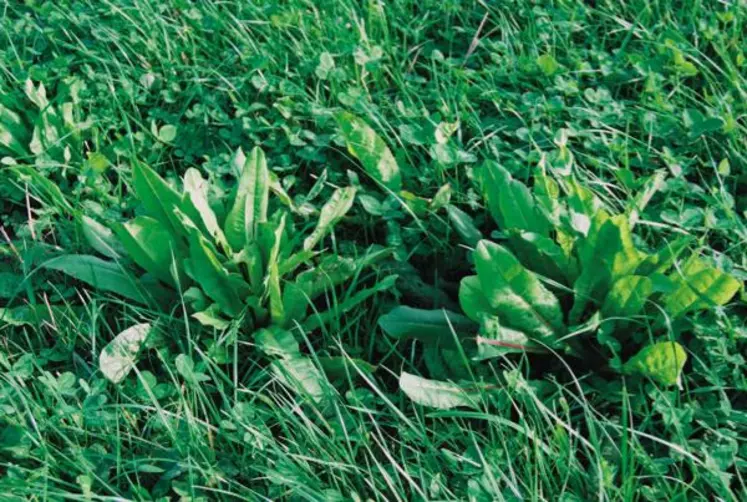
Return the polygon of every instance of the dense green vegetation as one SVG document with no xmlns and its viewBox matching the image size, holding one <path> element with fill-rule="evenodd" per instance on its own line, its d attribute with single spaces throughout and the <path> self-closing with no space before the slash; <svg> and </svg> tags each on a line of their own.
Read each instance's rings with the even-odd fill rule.
<svg viewBox="0 0 747 502">
<path fill-rule="evenodd" d="M 744 280 L 747 275 L 747 5 L 744 1 L 652 0 L 353 1 L 27 0 L 2 3 L 0 45 L 0 484 L 3 500 L 549 500 L 747 500 L 747 331 Z"/>
</svg>

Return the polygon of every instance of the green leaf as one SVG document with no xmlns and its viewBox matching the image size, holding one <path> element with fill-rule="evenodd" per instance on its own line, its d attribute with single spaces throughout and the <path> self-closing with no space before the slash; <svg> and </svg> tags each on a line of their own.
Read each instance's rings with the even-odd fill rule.
<svg viewBox="0 0 747 502">
<path fill-rule="evenodd" d="M 619 278 L 612 286 L 604 301 L 601 310 L 602 315 L 607 318 L 612 317 L 628 317 L 637 315 L 642 311 L 646 301 L 653 292 L 653 283 L 651 279 L 647 277 L 636 275 L 630 275 Z"/>
<path fill-rule="evenodd" d="M 553 239 L 532 232 L 512 232 L 509 239 L 511 249 L 526 267 L 530 267 L 535 273 L 555 281 L 561 284 L 570 284 L 578 276 L 577 263 L 569 257 L 563 249 Z"/>
<path fill-rule="evenodd" d="M 271 365 L 272 370 L 280 382 L 300 395 L 311 398 L 316 404 L 322 404 L 326 402 L 330 389 L 329 383 L 324 375 L 313 363 L 310 359 L 303 357 L 284 359 L 273 361 Z"/>
<path fill-rule="evenodd" d="M 478 395 L 468 391 L 454 383 L 426 379 L 409 373 L 403 372 L 399 379 L 399 385 L 401 390 L 414 402 L 421 405 L 439 409 L 449 409 L 462 406 L 463 407 L 478 408 Z"/>
<path fill-rule="evenodd" d="M 538 344 L 528 337 L 525 332 L 501 326 L 498 316 L 483 316 L 480 328 L 480 333 L 476 339 L 478 350 L 475 360 L 484 360 L 500 356 L 504 354 L 511 353 L 538 352 L 537 353 L 547 352 L 546 348 Z"/>
<path fill-rule="evenodd" d="M 115 263 L 105 261 L 97 257 L 88 255 L 64 255 L 48 261 L 41 266 L 45 268 L 61 272 L 103 291 L 112 292 L 141 304 L 149 304 L 146 294 L 146 288 L 139 288 L 136 282 Z"/>
<path fill-rule="evenodd" d="M 399 306 L 379 318 L 378 323 L 382 330 L 390 336 L 399 339 L 416 339 L 431 344 L 447 347 L 456 347 L 458 339 L 464 338 L 475 333 L 478 326 L 467 317 L 445 310 L 424 310 L 403 306 Z"/>
<path fill-rule="evenodd" d="M 153 170 L 149 167 L 139 162 L 134 162 L 132 182 L 138 198 L 149 214 L 167 228 L 176 238 L 183 238 L 186 234 L 181 220 L 176 215 L 174 210 L 182 208 L 182 200 L 180 195 Z"/>
<path fill-rule="evenodd" d="M 606 219 L 597 232 L 591 231 L 579 252 L 582 270 L 581 274 L 574 283 L 575 302 L 569 316 L 569 323 L 576 324 L 580 320 L 589 303 L 598 303 L 606 296 L 612 283 L 618 278 L 633 272 L 642 260 L 643 256 L 634 246 L 628 220 L 623 214 Z"/>
<path fill-rule="evenodd" d="M 647 257 L 640 263 L 636 269 L 636 274 L 646 276 L 658 273 L 664 273 L 671 267 L 680 255 L 695 239 L 694 236 L 686 235 L 677 238 L 672 242 L 667 243 L 656 253 Z"/>
<path fill-rule="evenodd" d="M 243 309 L 243 303 L 236 285 L 225 268 L 220 262 L 214 250 L 204 236 L 194 231 L 190 237 L 189 250 L 190 258 L 185 261 L 186 272 L 202 289 L 207 296 L 217 303 L 226 314 L 232 317 L 238 317 Z M 248 285 L 244 287 L 249 290 Z"/>
<path fill-rule="evenodd" d="M 340 112 L 335 116 L 350 154 L 360 161 L 366 172 L 379 182 L 394 192 L 398 192 L 403 188 L 399 168 L 392 153 L 384 141 L 379 137 L 377 133 L 362 120 L 349 112 Z"/>
<path fill-rule="evenodd" d="M 199 171 L 193 168 L 189 168 L 185 173 L 183 180 L 185 194 L 186 198 L 191 204 L 199 215 L 202 223 L 207 231 L 208 234 L 224 251 L 227 247 L 227 240 L 219 224 L 216 216 L 208 201 L 208 182 L 203 179 Z"/>
<path fill-rule="evenodd" d="M 623 365 L 623 372 L 627 374 L 637 374 L 651 378 L 666 386 L 680 384 L 681 373 L 687 360 L 687 355 L 683 347 L 678 343 L 669 341 L 656 343 L 645 347 Z"/>
<path fill-rule="evenodd" d="M 198 321 L 198 322 L 204 326 L 211 327 L 220 330 L 226 329 L 230 326 L 230 322 L 220 317 L 220 306 L 217 304 L 211 304 L 207 309 L 193 313 L 191 317 Z"/>
<path fill-rule="evenodd" d="M 481 240 L 475 251 L 475 263 L 481 287 L 493 311 L 507 327 L 522 331 L 533 337 L 546 338 L 545 343 L 552 344 L 554 338 L 565 331 L 562 314 L 558 300 L 539 280 L 533 273 L 524 268 L 514 255 L 502 246 L 486 240 Z"/>
<path fill-rule="evenodd" d="M 85 239 L 94 250 L 107 257 L 117 259 L 124 255 L 125 251 L 110 229 L 89 217 L 85 215 L 81 217 L 80 224 L 81 230 Z"/>
<path fill-rule="evenodd" d="M 261 329 L 255 333 L 254 337 L 255 343 L 259 349 L 267 355 L 288 358 L 300 357 L 300 351 L 298 342 L 290 331 L 274 326 L 265 329 Z"/>
<path fill-rule="evenodd" d="M 458 208 L 450 204 L 449 203 L 446 207 L 448 217 L 452 225 L 461 239 L 466 245 L 474 247 L 481 238 L 482 240 L 482 235 L 475 225 L 472 219 L 469 215 Z"/>
<path fill-rule="evenodd" d="M 684 264 L 681 271 L 675 271 L 669 276 L 678 286 L 677 290 L 662 297 L 662 305 L 667 314 L 673 319 L 693 310 L 712 308 L 726 304 L 736 293 L 741 288 L 741 283 L 729 274 L 709 265 L 703 260 L 694 255 Z"/>
<path fill-rule="evenodd" d="M 151 325 L 147 323 L 133 325 L 121 332 L 108 344 L 104 348 L 99 357 L 99 367 L 105 377 L 111 382 L 116 384 L 122 381 L 132 369 L 135 365 L 138 353 L 142 345 L 151 331 Z"/>
<path fill-rule="evenodd" d="M 459 294 L 459 301 L 462 309 L 469 319 L 477 323 L 481 322 L 483 315 L 490 315 L 492 308 L 482 289 L 478 275 L 464 277 L 460 283 Z"/>
<path fill-rule="evenodd" d="M 254 241 L 258 226 L 262 222 L 267 221 L 267 214 L 269 198 L 270 179 L 264 153 L 259 147 L 255 147 L 251 152 L 244 165 L 238 184 L 234 204 L 227 216 L 225 224 L 225 234 L 229 244 L 235 249 L 242 249 L 245 243 Z"/>
<path fill-rule="evenodd" d="M 313 249 L 316 245 L 351 208 L 355 198 L 356 190 L 353 186 L 335 190 L 328 202 L 322 207 L 316 227 L 312 234 L 304 240 L 303 249 L 306 251 Z"/>
<path fill-rule="evenodd" d="M 141 267 L 151 274 L 167 284 L 173 285 L 175 282 L 171 274 L 171 266 L 174 258 L 180 263 L 180 254 L 170 233 L 158 220 L 145 216 L 139 216 L 124 224 L 116 225 L 114 229 L 122 245 L 126 250 L 129 256 Z"/>
<path fill-rule="evenodd" d="M 553 56 L 548 54 L 544 54 L 536 58 L 536 64 L 546 76 L 551 76 L 559 70 L 560 66 Z"/>
<path fill-rule="evenodd" d="M 549 235 L 550 224 L 546 216 L 540 209 L 529 189 L 522 183 L 513 179 L 507 170 L 495 162 L 486 161 L 480 170 L 480 175 L 482 182 L 484 195 L 491 215 L 498 225 L 504 229 L 526 231 L 545 236 Z"/>
<path fill-rule="evenodd" d="M 296 278 L 296 285 L 302 289 L 309 299 L 313 299 L 327 291 L 343 283 L 352 277 L 358 268 L 356 264 L 355 260 L 337 255 L 328 255 L 322 259 L 320 263 L 315 267 L 300 273 Z"/>
</svg>

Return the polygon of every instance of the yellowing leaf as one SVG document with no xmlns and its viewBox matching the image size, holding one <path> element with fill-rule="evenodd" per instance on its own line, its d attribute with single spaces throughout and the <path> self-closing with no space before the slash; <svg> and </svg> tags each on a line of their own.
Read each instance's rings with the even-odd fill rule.
<svg viewBox="0 0 747 502">
<path fill-rule="evenodd" d="M 394 192 L 399 192 L 402 187 L 401 175 L 396 161 L 392 153 L 386 144 L 373 129 L 362 120 L 349 112 L 342 112 L 337 114 L 336 119 L 350 154 L 359 160 L 368 174 Z"/>
<path fill-rule="evenodd" d="M 681 344 L 674 342 L 661 342 L 645 347 L 624 364 L 623 372 L 630 374 L 636 374 L 649 377 L 664 385 L 669 386 L 679 384 L 681 372 L 687 360 L 687 355 Z"/>
</svg>

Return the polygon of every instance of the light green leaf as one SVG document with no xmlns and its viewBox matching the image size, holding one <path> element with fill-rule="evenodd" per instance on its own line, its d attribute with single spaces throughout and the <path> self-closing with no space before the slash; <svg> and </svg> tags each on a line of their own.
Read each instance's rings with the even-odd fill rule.
<svg viewBox="0 0 747 502">
<path fill-rule="evenodd" d="M 474 275 L 463 278 L 460 284 L 459 293 L 459 301 L 462 309 L 469 319 L 477 323 L 481 322 L 483 315 L 490 315 L 493 309 L 483 291 L 478 276 Z"/>
<path fill-rule="evenodd" d="M 736 293 L 741 288 L 741 283 L 729 274 L 709 265 L 694 254 L 684 265 L 681 271 L 675 271 L 669 276 L 679 287 L 673 292 L 664 296 L 661 301 L 665 310 L 673 319 L 693 310 L 705 309 L 726 304 Z"/>
<path fill-rule="evenodd" d="M 85 239 L 94 250 L 107 257 L 117 259 L 121 257 L 125 251 L 110 229 L 91 218 L 85 215 L 81 217 L 80 224 L 81 230 Z"/>
<path fill-rule="evenodd" d="M 330 389 L 329 383 L 324 375 L 313 363 L 310 359 L 303 357 L 298 358 L 284 359 L 273 361 L 271 367 L 279 381 L 300 395 L 311 398 L 316 404 L 322 404 L 326 402 Z"/>
<path fill-rule="evenodd" d="M 604 317 L 628 317 L 638 315 L 642 310 L 646 301 L 653 291 L 653 283 L 650 278 L 636 275 L 624 276 L 614 282 L 602 305 L 601 312 Z"/>
<path fill-rule="evenodd" d="M 545 343 L 552 344 L 555 337 L 565 332 L 563 318 L 558 299 L 545 287 L 533 273 L 524 268 L 514 255 L 502 246 L 486 240 L 481 240 L 475 251 L 475 263 L 481 287 L 493 311 L 507 327 L 522 331 L 532 337 L 545 338 Z"/>
<path fill-rule="evenodd" d="M 458 208 L 450 204 L 449 203 L 446 207 L 448 217 L 452 225 L 463 242 L 469 246 L 475 246 L 480 239 L 482 239 L 482 235 L 475 225 L 472 219 L 469 215 Z"/>
<path fill-rule="evenodd" d="M 64 255 L 48 261 L 41 266 L 45 268 L 62 272 L 76 279 L 86 283 L 100 290 L 112 292 L 141 304 L 148 304 L 145 288 L 141 291 L 136 282 L 115 263 L 105 261 L 97 257 L 88 255 Z"/>
<path fill-rule="evenodd" d="M 173 125 L 167 124 L 160 128 L 158 135 L 159 140 L 165 143 L 169 143 L 173 141 L 176 137 L 177 133 L 177 128 Z"/>
<path fill-rule="evenodd" d="M 339 112 L 336 118 L 349 152 L 360 161 L 364 169 L 375 179 L 394 192 L 399 192 L 402 187 L 401 175 L 396 161 L 392 153 L 384 141 L 379 137 L 377 133 L 362 120 L 349 112 Z"/>
<path fill-rule="evenodd" d="M 416 339 L 430 344 L 434 344 L 445 347 L 453 347 L 457 345 L 457 340 L 474 334 L 478 326 L 467 317 L 445 310 L 424 310 L 403 306 L 399 306 L 379 318 L 378 323 L 382 330 L 390 336 L 399 339 Z"/>
<path fill-rule="evenodd" d="M 472 408 L 478 408 L 478 395 L 468 391 L 454 383 L 427 379 L 411 374 L 403 372 L 399 379 L 399 385 L 401 390 L 414 402 L 421 405 L 439 409 L 449 409 L 462 406 Z"/>
<path fill-rule="evenodd" d="M 170 271 L 174 255 L 180 264 L 180 254 L 172 237 L 167 228 L 155 219 L 145 216 L 139 216 L 124 224 L 117 225 L 113 228 L 122 245 L 126 250 L 128 254 L 135 262 L 149 273 L 168 284 L 175 284 Z"/>
<path fill-rule="evenodd" d="M 695 239 L 693 236 L 687 235 L 678 238 L 671 242 L 666 243 L 659 251 L 654 254 L 647 257 L 640 263 L 636 269 L 636 274 L 646 276 L 657 273 L 664 273 L 671 267 L 680 255 Z"/>
<path fill-rule="evenodd" d="M 116 384 L 122 381 L 132 369 L 135 365 L 138 353 L 142 345 L 145 341 L 151 330 L 151 325 L 147 323 L 133 325 L 121 332 L 108 344 L 104 348 L 99 357 L 99 367 L 105 377 L 111 382 Z"/>
<path fill-rule="evenodd" d="M 259 224 L 267 221 L 267 212 L 268 208 L 270 179 L 264 153 L 259 147 L 255 147 L 251 152 L 244 165 L 238 184 L 234 204 L 227 216 L 225 224 L 225 235 L 232 248 L 237 250 L 243 248 L 245 243 L 253 241 Z"/>
<path fill-rule="evenodd" d="M 687 360 L 687 355 L 684 349 L 679 343 L 673 342 L 659 342 L 644 348 L 624 364 L 623 371 L 627 374 L 636 374 L 652 378 L 662 384 L 668 386 L 674 385 L 680 383 L 681 373 Z"/>
<path fill-rule="evenodd" d="M 356 190 L 353 186 L 335 190 L 328 202 L 322 207 L 316 227 L 312 234 L 304 240 L 303 249 L 306 251 L 313 249 L 316 245 L 351 208 L 355 198 Z"/>
<path fill-rule="evenodd" d="M 261 329 L 254 334 L 255 343 L 259 349 L 267 355 L 285 358 L 294 358 L 300 356 L 300 351 L 298 342 L 290 331 L 274 326 L 265 329 Z"/>
<path fill-rule="evenodd" d="M 211 304 L 207 309 L 193 313 L 191 317 L 198 321 L 198 322 L 204 326 L 211 327 L 220 330 L 226 329 L 230 326 L 230 322 L 220 317 L 220 306 L 217 304 Z"/>
<path fill-rule="evenodd" d="M 486 161 L 480 170 L 484 194 L 490 214 L 499 226 L 506 230 L 515 230 L 532 232 L 544 236 L 549 235 L 550 224 L 546 216 L 540 209 L 529 189 L 522 183 L 513 179 L 506 169 L 494 162 Z"/>
<path fill-rule="evenodd" d="M 618 278 L 632 273 L 643 259 L 643 254 L 636 249 L 633 243 L 628 221 L 626 215 L 617 215 L 606 219 L 597 232 L 590 232 L 583 249 L 579 251 L 582 270 L 580 275 L 574 283 L 575 302 L 569 316 L 569 323 L 574 324 L 578 323 L 589 303 L 598 303 L 606 296 L 612 283 Z"/>
<path fill-rule="evenodd" d="M 203 179 L 199 171 L 193 168 L 189 168 L 185 173 L 183 180 L 185 195 L 200 217 L 201 221 L 208 233 L 221 248 L 226 249 L 227 244 L 226 238 L 219 224 L 215 213 L 209 204 L 208 195 L 208 182 Z"/>
</svg>

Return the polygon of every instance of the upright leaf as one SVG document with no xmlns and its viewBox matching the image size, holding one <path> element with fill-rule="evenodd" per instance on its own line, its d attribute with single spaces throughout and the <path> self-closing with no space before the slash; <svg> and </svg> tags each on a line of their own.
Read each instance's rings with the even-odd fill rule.
<svg viewBox="0 0 747 502">
<path fill-rule="evenodd" d="M 481 240 L 475 251 L 475 263 L 481 287 L 494 313 L 500 317 L 502 323 L 513 329 L 519 330 L 533 337 L 548 339 L 544 342 L 553 344 L 553 339 L 565 331 L 562 313 L 558 299 L 544 286 L 534 274 L 523 267 L 513 254 L 503 247 L 486 240 Z"/>
<path fill-rule="evenodd" d="M 153 218 L 145 216 L 139 216 L 129 222 L 115 226 L 114 230 L 124 248 L 135 263 L 160 280 L 168 284 L 174 284 L 174 280 L 171 274 L 171 266 L 174 258 L 180 263 L 181 257 L 176 243 L 167 228 Z"/>
<path fill-rule="evenodd" d="M 550 225 L 548 219 L 540 209 L 529 189 L 522 183 L 513 179 L 506 169 L 494 162 L 488 160 L 482 167 L 480 171 L 484 194 L 490 213 L 496 222 L 504 229 L 532 232 L 544 236 L 549 235 Z"/>
<path fill-rule="evenodd" d="M 180 195 L 153 170 L 149 167 L 139 162 L 134 162 L 132 183 L 139 199 L 149 214 L 167 228 L 176 238 L 185 238 L 185 231 L 180 220 L 173 211 L 182 207 L 182 200 Z"/>
<path fill-rule="evenodd" d="M 188 168 L 183 178 L 185 195 L 188 201 L 199 215 L 202 223 L 207 231 L 208 235 L 213 238 L 218 245 L 225 249 L 227 242 L 224 234 L 219 224 L 216 216 L 208 201 L 208 182 L 203 179 L 199 171 L 193 168 Z"/>
<path fill-rule="evenodd" d="M 238 317 L 243 309 L 243 301 L 234 282 L 227 271 L 220 262 L 214 250 L 206 239 L 201 234 L 194 232 L 190 237 L 189 250 L 190 258 L 185 261 L 187 274 L 201 287 L 205 294 L 218 304 L 225 313 L 232 317 Z"/>
<path fill-rule="evenodd" d="M 255 147 L 245 161 L 236 191 L 236 195 L 233 207 L 228 213 L 225 224 L 225 236 L 233 249 L 243 249 L 245 242 L 253 242 L 259 224 L 267 220 L 267 214 L 269 198 L 270 179 L 264 153 L 259 147 Z"/>
<path fill-rule="evenodd" d="M 463 278 L 460 284 L 459 293 L 459 301 L 462 309 L 469 319 L 480 324 L 483 315 L 491 315 L 493 310 L 488 299 L 483 291 L 478 276 L 474 275 Z"/>
<path fill-rule="evenodd" d="M 151 330 L 151 325 L 148 323 L 134 325 L 121 332 L 108 344 L 104 348 L 101 353 L 99 359 L 99 367 L 105 377 L 111 382 L 116 384 L 122 381 L 132 369 L 135 365 L 138 352 Z"/>
<path fill-rule="evenodd" d="M 353 186 L 335 190 L 335 191 L 328 202 L 322 207 L 316 227 L 312 234 L 304 240 L 303 247 L 305 251 L 313 249 L 316 245 L 351 208 L 354 201 L 356 190 Z"/>
<path fill-rule="evenodd" d="M 349 152 L 360 161 L 366 172 L 393 192 L 398 192 L 403 188 L 399 168 L 392 153 L 386 144 L 371 127 L 362 120 L 349 112 L 339 112 L 336 118 Z"/>
<path fill-rule="evenodd" d="M 446 207 L 448 217 L 452 225 L 463 242 L 469 246 L 475 246 L 480 239 L 482 239 L 482 235 L 475 225 L 472 219 L 469 215 L 458 208 L 448 203 Z"/>
</svg>

